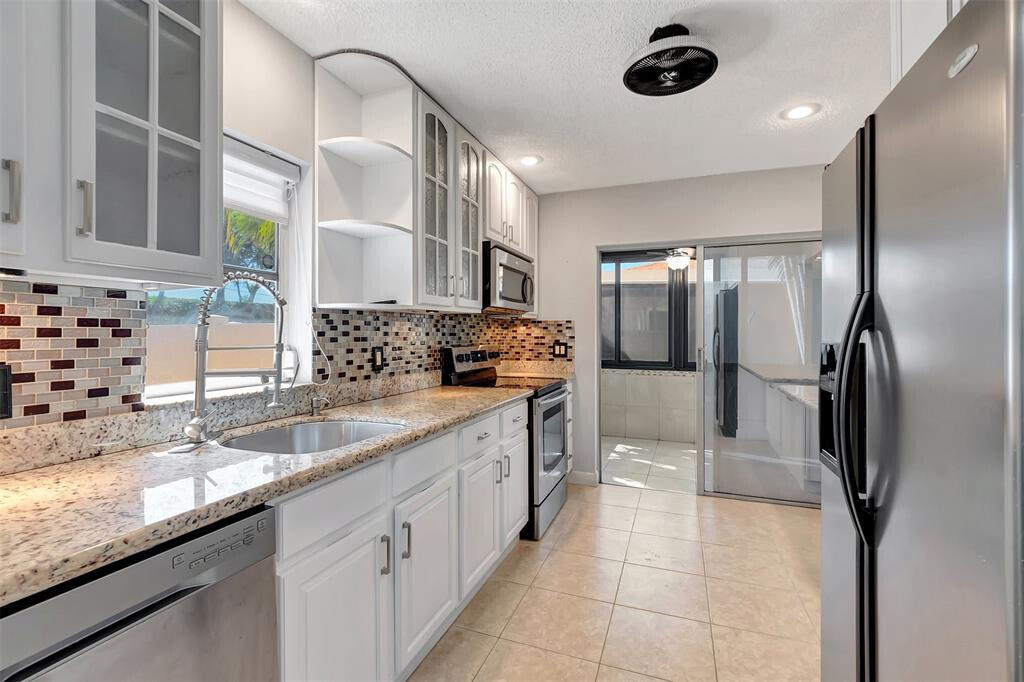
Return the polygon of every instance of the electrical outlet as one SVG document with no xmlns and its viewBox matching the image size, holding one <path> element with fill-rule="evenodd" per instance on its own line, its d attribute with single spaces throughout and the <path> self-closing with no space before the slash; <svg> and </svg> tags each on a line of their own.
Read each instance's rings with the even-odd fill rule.
<svg viewBox="0 0 1024 682">
<path fill-rule="evenodd" d="M 568 344 L 564 342 L 560 341 L 554 341 L 552 347 L 552 356 L 556 358 L 567 358 L 568 352 Z"/>
<path fill-rule="evenodd" d="M 376 346 L 371 349 L 372 356 L 371 361 L 371 367 L 373 371 L 379 373 L 384 369 L 385 362 L 384 359 L 384 350 L 382 346 Z"/>
<path fill-rule="evenodd" d="M 11 366 L 6 363 L 0 363 L 0 419 L 7 419 L 12 417 L 13 411 L 12 370 Z"/>
</svg>

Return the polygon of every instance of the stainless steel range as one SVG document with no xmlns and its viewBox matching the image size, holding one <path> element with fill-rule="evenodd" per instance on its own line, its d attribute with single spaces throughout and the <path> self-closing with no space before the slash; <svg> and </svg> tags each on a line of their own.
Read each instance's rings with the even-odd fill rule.
<svg viewBox="0 0 1024 682">
<path fill-rule="evenodd" d="M 530 438 L 530 518 L 520 537 L 536 540 L 541 538 L 564 504 L 567 496 L 567 407 L 568 389 L 564 379 L 537 377 L 512 377 L 499 375 L 497 369 L 501 353 L 483 346 L 442 348 L 442 384 L 450 385 L 531 389 L 529 430 Z"/>
</svg>

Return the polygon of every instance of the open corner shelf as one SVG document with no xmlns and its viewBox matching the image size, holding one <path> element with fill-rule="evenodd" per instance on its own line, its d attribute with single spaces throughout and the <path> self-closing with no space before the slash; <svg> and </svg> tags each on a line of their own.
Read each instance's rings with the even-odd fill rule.
<svg viewBox="0 0 1024 682">
<path fill-rule="evenodd" d="M 340 220 L 329 220 L 320 222 L 319 227 L 362 239 L 389 236 L 399 233 L 412 234 L 412 229 L 393 223 L 355 219 L 342 219 Z"/>
<path fill-rule="evenodd" d="M 327 139 L 319 141 L 319 147 L 323 150 L 345 159 L 361 167 L 374 166 L 412 159 L 411 153 L 392 143 L 364 137 L 347 136 Z"/>
</svg>

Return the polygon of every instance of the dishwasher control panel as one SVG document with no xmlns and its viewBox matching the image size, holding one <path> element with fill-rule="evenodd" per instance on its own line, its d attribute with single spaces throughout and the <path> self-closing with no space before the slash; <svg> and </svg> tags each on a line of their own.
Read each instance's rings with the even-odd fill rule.
<svg viewBox="0 0 1024 682">
<path fill-rule="evenodd" d="M 273 510 L 267 510 L 247 519 L 237 522 L 192 541 L 187 542 L 170 554 L 170 566 L 173 571 L 191 574 L 205 570 L 219 564 L 223 561 L 243 553 L 257 542 L 263 544 L 265 540 L 273 541 Z M 271 537 L 265 538 L 268 533 Z"/>
</svg>

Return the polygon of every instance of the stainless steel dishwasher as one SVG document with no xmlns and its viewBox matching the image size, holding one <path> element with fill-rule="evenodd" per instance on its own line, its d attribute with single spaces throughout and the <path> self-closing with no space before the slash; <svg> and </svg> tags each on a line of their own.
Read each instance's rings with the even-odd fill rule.
<svg viewBox="0 0 1024 682">
<path fill-rule="evenodd" d="M 153 548 L 35 596 L 0 608 L 0 680 L 112 681 L 116 680 L 177 681 L 271 681 L 279 678 L 274 556 L 275 534 L 273 509 L 260 508 Z"/>
</svg>

